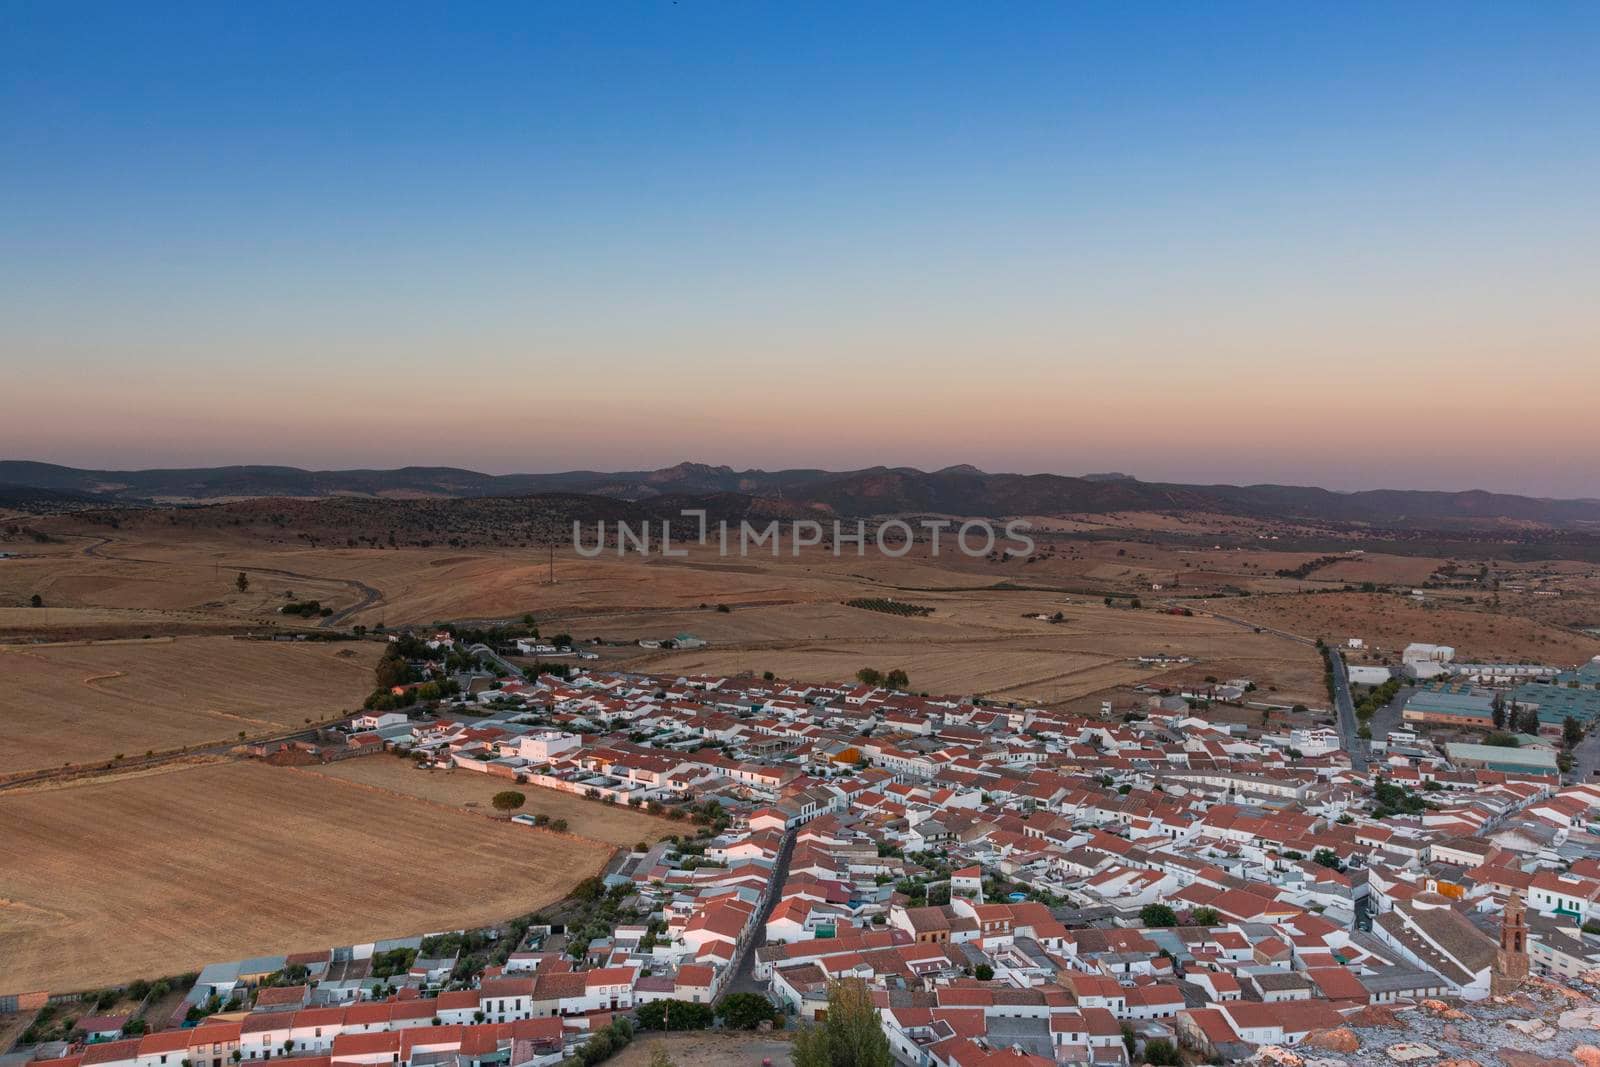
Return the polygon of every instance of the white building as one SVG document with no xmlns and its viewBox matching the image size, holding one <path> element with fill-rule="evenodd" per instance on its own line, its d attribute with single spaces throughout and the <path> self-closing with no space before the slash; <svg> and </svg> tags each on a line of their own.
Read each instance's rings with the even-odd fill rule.
<svg viewBox="0 0 1600 1067">
<path fill-rule="evenodd" d="M 1412 643 L 1406 647 L 1401 658 L 1407 674 L 1417 678 L 1433 678 L 1448 671 L 1448 665 L 1453 659 L 1456 650 L 1450 646 L 1421 643 Z"/>
</svg>

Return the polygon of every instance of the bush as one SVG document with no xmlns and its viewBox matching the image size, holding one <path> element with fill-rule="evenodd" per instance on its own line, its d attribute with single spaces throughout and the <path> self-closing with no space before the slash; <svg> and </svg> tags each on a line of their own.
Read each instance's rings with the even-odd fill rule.
<svg viewBox="0 0 1600 1067">
<path fill-rule="evenodd" d="M 738 992 L 730 995 L 723 1001 L 720 1016 L 724 1027 L 740 1030 L 755 1030 L 763 1021 L 774 1021 L 778 1018 L 776 1010 L 764 995 L 751 992 Z"/>
<path fill-rule="evenodd" d="M 1174 911 L 1169 905 L 1154 903 L 1143 907 L 1140 912 L 1140 920 L 1147 928 L 1162 928 L 1173 927 L 1177 925 L 1177 919 Z"/>
<path fill-rule="evenodd" d="M 1166 1039 L 1157 1038 L 1147 1042 L 1144 1049 L 1143 1057 L 1146 1062 L 1157 1067 L 1178 1067 L 1182 1062 L 1178 1050 Z"/>
<path fill-rule="evenodd" d="M 678 1031 L 708 1029 L 714 1020 L 713 1009 L 708 1005 L 675 1000 L 656 1000 L 641 1006 L 637 1012 L 640 1027 L 644 1029 Z"/>
</svg>

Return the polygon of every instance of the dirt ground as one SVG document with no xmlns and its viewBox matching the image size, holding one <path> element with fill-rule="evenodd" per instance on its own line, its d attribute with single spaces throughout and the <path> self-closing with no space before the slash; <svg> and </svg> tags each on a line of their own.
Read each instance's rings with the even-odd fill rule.
<svg viewBox="0 0 1600 1067">
<path fill-rule="evenodd" d="M 1197 573 L 1227 585 L 1309 558 L 1301 553 L 1178 550 L 1139 542 L 1076 543 L 1033 565 L 969 558 L 947 552 L 936 559 L 923 544 L 902 559 L 840 555 L 816 549 L 793 555 L 722 559 L 711 549 L 692 549 L 686 559 L 555 556 L 555 584 L 549 584 L 550 561 L 534 550 L 366 549 L 266 546 L 214 532 L 163 536 L 147 531 L 65 538 L 38 558 L 25 560 L 30 578 L 11 572 L 18 596 L 33 584 L 47 585 L 47 611 L 99 617 L 111 611 L 137 611 L 141 632 L 164 614 L 187 626 L 199 614 L 258 628 L 283 621 L 272 614 L 285 593 L 316 595 L 349 614 L 345 624 L 428 624 L 436 620 L 499 620 L 533 614 L 547 631 L 628 643 L 603 650 L 601 665 L 653 670 L 730 673 L 747 670 L 822 681 L 846 680 L 865 666 L 906 668 L 918 690 L 1050 703 L 1157 676 L 1131 660 L 1155 650 L 1244 663 L 1257 682 L 1298 698 L 1315 697 L 1322 687 L 1313 657 L 1289 644 L 1203 619 L 1161 615 L 1151 579 L 1186 589 Z M 862 596 L 905 600 L 933 608 L 931 617 L 909 618 L 844 606 L 844 601 Z M 667 638 L 687 630 L 712 642 L 709 650 L 663 654 L 637 648 L 640 638 Z M 1135 590 L 1150 601 L 1144 611 L 1108 611 L 1097 589 Z M 1060 611 L 1067 620 L 1055 626 L 1025 617 Z M 242 569 L 252 578 L 243 595 L 228 583 Z M 1297 583 L 1263 577 L 1267 585 L 1294 587 Z"/>
<path fill-rule="evenodd" d="M 103 760 L 192 745 L 269 734 L 356 709 L 373 686 L 372 668 L 381 649 L 365 642 L 272 642 L 199 637 L 50 645 L 0 645 L 0 774 Z"/>
<path fill-rule="evenodd" d="M 610 853 L 593 845 L 416 799 L 383 795 L 325 775 L 230 760 L 173 765 L 151 773 L 0 794 L 0 825 L 5 827 L 7 861 L 0 867 L 0 988 L 70 991 L 188 970 L 213 962 L 481 925 L 542 908 L 560 900 L 577 881 L 601 871 Z"/>
<path fill-rule="evenodd" d="M 675 1033 L 665 1034 L 645 1032 L 637 1034 L 633 1042 L 608 1062 L 616 1067 L 649 1067 L 655 1045 L 663 1046 L 677 1067 L 760 1067 L 769 1059 L 774 1067 L 791 1067 L 793 1060 L 792 1038 L 787 1034 Z"/>
<path fill-rule="evenodd" d="M 1462 595 L 1429 594 L 1420 602 L 1406 596 L 1391 594 L 1332 593 L 1311 595 L 1258 596 L 1207 603 L 1216 610 L 1308 636 L 1322 636 L 1331 643 L 1343 643 L 1348 637 L 1359 637 L 1378 650 L 1378 658 L 1398 663 L 1399 654 L 1409 642 L 1422 642 L 1454 646 L 1460 662 L 1537 662 L 1561 665 L 1581 663 L 1600 652 L 1600 640 L 1557 628 L 1505 611 L 1490 610 L 1491 599 L 1478 594 L 1470 605 Z"/>
<path fill-rule="evenodd" d="M 515 789 L 525 794 L 527 803 L 518 812 L 534 815 L 542 813 L 569 821 L 569 832 L 628 849 L 640 841 L 652 842 L 685 831 L 684 824 L 621 806 L 607 804 L 534 786 L 516 785 L 501 778 L 466 770 L 419 770 L 409 761 L 386 755 L 347 760 L 306 769 L 317 774 L 489 814 L 492 795 L 504 789 Z"/>
</svg>

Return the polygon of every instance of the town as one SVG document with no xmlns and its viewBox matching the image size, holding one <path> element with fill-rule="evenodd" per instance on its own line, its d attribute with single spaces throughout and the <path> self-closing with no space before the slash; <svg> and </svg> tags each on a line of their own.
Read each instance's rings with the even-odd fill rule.
<svg viewBox="0 0 1600 1067">
<path fill-rule="evenodd" d="M 1562 780 L 1600 707 L 1600 658 L 1571 668 L 1455 663 L 1447 646 L 1410 645 L 1399 668 L 1348 667 L 1363 721 L 1360 754 L 1346 750 L 1334 725 L 1254 728 L 1207 719 L 1208 708 L 1242 700 L 1249 680 L 1188 694 L 1151 692 L 1105 702 L 1096 716 L 903 692 L 866 669 L 856 685 L 816 684 L 763 677 L 659 676 L 584 668 L 568 638 L 524 639 L 509 653 L 547 657 L 528 670 L 446 631 L 391 635 L 373 707 L 314 739 L 250 746 L 256 758 L 403 760 L 405 775 L 481 775 L 499 813 L 533 834 L 568 833 L 568 820 L 517 813 L 530 791 L 547 790 L 680 821 L 683 831 L 621 850 L 561 911 L 499 926 L 214 964 L 196 974 L 168 1018 L 77 1015 L 74 1001 L 36 993 L 26 1059 L 43 1067 L 198 1067 L 290 1056 L 299 1065 L 552 1064 L 575 1054 L 590 1062 L 638 1030 L 822 1023 L 847 984 L 862 987 L 895 1060 L 910 1067 L 1234 1062 L 1306 1046 L 1353 1053 L 1400 1011 L 1465 1019 L 1445 1002 L 1494 1005 L 1538 991 L 1574 996 L 1559 1028 L 1592 1031 L 1600 982 L 1600 782 Z M 1551 1025 L 1521 1020 L 1530 1047 L 1551 1053 Z M 1370 737 L 1377 704 L 1400 716 L 1380 737 Z"/>
</svg>

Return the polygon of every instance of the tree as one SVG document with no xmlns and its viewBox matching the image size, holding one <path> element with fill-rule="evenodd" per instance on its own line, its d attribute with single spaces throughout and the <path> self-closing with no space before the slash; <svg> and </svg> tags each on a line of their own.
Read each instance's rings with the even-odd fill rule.
<svg viewBox="0 0 1600 1067">
<path fill-rule="evenodd" d="M 729 1029 L 744 1030 L 754 1030 L 763 1022 L 776 1020 L 776 1012 L 770 1001 L 763 995 L 752 992 L 739 992 L 731 994 L 722 1001 L 720 1016 L 723 1025 Z"/>
<path fill-rule="evenodd" d="M 391 646 L 375 668 L 376 685 L 383 689 L 389 689 L 394 686 L 404 684 L 412 680 L 410 667 L 406 660 Z"/>
<path fill-rule="evenodd" d="M 860 669 L 856 673 L 856 678 L 862 685 L 876 686 L 884 680 L 882 675 L 878 670 L 868 667 Z"/>
<path fill-rule="evenodd" d="M 993 979 L 994 973 L 992 966 L 988 964 L 978 964 L 974 969 L 974 977 L 981 981 L 989 981 Z"/>
<path fill-rule="evenodd" d="M 1140 919 L 1145 927 L 1154 928 L 1173 927 L 1177 925 L 1177 918 L 1173 909 L 1165 904 L 1153 903 L 1143 907 L 1140 912 Z"/>
<path fill-rule="evenodd" d="M 1539 732 L 1539 718 L 1537 708 L 1530 707 L 1516 711 L 1513 717 L 1514 721 L 1514 728 L 1517 732 L 1536 736 Z"/>
<path fill-rule="evenodd" d="M 870 994 L 864 982 L 851 978 L 830 983 L 826 1021 L 822 1024 L 802 1030 L 795 1043 L 793 1056 L 795 1067 L 893 1067 L 893 1057 Z"/>
<path fill-rule="evenodd" d="M 236 588 L 241 594 L 246 592 L 249 587 L 249 580 L 245 572 L 241 571 L 237 574 L 235 581 Z"/>
<path fill-rule="evenodd" d="M 1316 850 L 1313 856 L 1313 863 L 1335 871 L 1343 871 L 1344 865 L 1335 850 L 1331 848 L 1323 847 Z"/>
<path fill-rule="evenodd" d="M 909 686 L 909 679 L 907 673 L 903 669 L 894 668 L 884 678 L 884 684 L 893 689 L 904 690 Z"/>
<path fill-rule="evenodd" d="M 1492 719 L 1495 730 L 1503 730 L 1506 725 L 1506 709 L 1503 695 L 1497 692 L 1494 696 L 1492 702 Z"/>
<path fill-rule="evenodd" d="M 1568 715 L 1563 722 L 1563 744 L 1569 749 L 1575 748 L 1582 740 L 1584 736 L 1584 731 L 1580 722 L 1575 717 Z"/>
<path fill-rule="evenodd" d="M 521 807 L 525 802 L 525 794 L 516 790 L 503 790 L 494 794 L 491 801 L 494 808 L 503 813 L 508 813 Z"/>
<path fill-rule="evenodd" d="M 1195 909 L 1191 914 L 1191 922 L 1196 925 L 1203 926 L 1214 926 L 1220 922 L 1220 915 L 1216 909 L 1204 906 Z"/>
<path fill-rule="evenodd" d="M 41 595 L 37 594 L 33 594 L 30 599 L 30 605 L 34 608 L 43 608 L 43 601 Z"/>
</svg>

